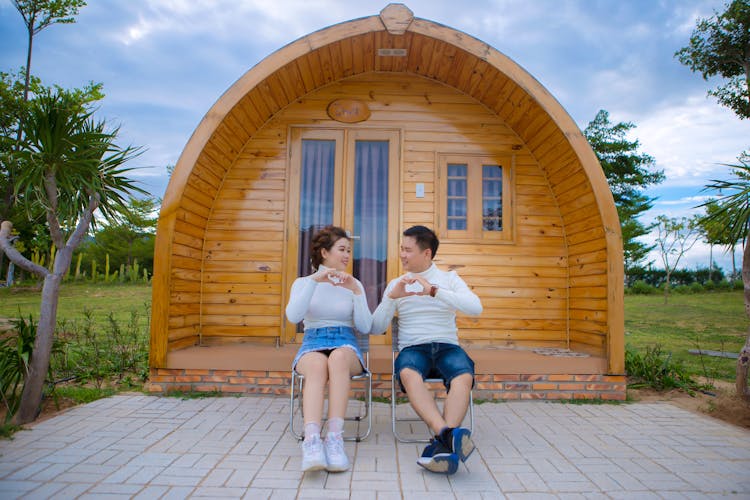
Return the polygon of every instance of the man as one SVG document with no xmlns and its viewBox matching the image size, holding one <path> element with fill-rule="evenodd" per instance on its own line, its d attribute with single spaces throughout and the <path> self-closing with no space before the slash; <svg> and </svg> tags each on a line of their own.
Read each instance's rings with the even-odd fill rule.
<svg viewBox="0 0 750 500">
<path fill-rule="evenodd" d="M 433 231 L 423 226 L 414 226 L 404 231 L 400 249 L 400 257 L 405 274 L 389 283 L 384 293 L 383 299 L 373 315 L 372 333 L 383 333 L 388 327 L 394 315 L 398 315 L 399 341 L 394 373 L 414 409 L 435 435 L 417 463 L 430 471 L 451 474 L 455 473 L 458 467 L 458 460 L 465 461 L 474 449 L 470 431 L 460 426 L 466 414 L 474 381 L 474 362 L 459 345 L 455 317 L 456 310 L 475 316 L 482 312 L 482 303 L 455 271 L 447 272 L 439 270 L 433 262 L 440 242 Z M 442 378 L 448 391 L 442 414 L 423 380 L 432 377 Z"/>
</svg>

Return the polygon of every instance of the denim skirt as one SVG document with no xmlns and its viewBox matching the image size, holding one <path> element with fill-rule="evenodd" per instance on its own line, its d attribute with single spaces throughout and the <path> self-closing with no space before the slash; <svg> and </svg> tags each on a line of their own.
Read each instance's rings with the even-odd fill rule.
<svg viewBox="0 0 750 500">
<path fill-rule="evenodd" d="M 294 369 L 302 356 L 308 352 L 332 350 L 337 348 L 346 347 L 351 349 L 355 352 L 364 370 L 365 365 L 362 353 L 358 345 L 357 339 L 352 328 L 348 327 L 335 326 L 309 329 L 304 330 L 304 335 L 303 342 L 299 350 L 294 359 L 292 367 Z"/>
</svg>

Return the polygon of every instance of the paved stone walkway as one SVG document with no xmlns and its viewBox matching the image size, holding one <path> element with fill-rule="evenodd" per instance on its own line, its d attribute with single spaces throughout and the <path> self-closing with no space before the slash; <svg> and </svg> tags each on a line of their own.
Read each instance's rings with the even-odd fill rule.
<svg viewBox="0 0 750 500">
<path fill-rule="evenodd" d="M 476 406 L 475 453 L 455 475 L 447 477 L 426 472 L 415 464 L 420 445 L 396 443 L 391 435 L 389 405 L 375 403 L 373 433 L 366 442 L 345 444 L 354 466 L 346 473 L 301 473 L 299 445 L 288 433 L 288 399 L 281 397 L 244 396 L 185 400 L 141 395 L 120 395 L 78 407 L 16 434 L 12 441 L 0 441 L 0 498 L 181 498 L 192 497 L 270 499 L 317 498 L 395 499 L 490 498 L 750 498 L 750 432 L 667 404 L 578 405 L 535 402 L 489 403 Z"/>
</svg>

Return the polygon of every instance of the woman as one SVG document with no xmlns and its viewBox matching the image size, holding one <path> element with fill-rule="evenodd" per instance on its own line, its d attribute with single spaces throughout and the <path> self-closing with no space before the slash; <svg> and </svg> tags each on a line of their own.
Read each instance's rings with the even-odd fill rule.
<svg viewBox="0 0 750 500">
<path fill-rule="evenodd" d="M 329 225 L 317 233 L 312 239 L 311 258 L 315 272 L 309 276 L 295 279 L 285 313 L 290 322 L 304 321 L 304 339 L 292 365 L 305 379 L 303 390 L 304 435 L 302 467 L 303 471 L 313 470 L 344 471 L 349 469 L 349 461 L 344 449 L 343 440 L 344 417 L 349 397 L 351 377 L 364 371 L 364 361 L 353 328 L 366 333 L 370 330 L 372 319 L 362 284 L 346 271 L 351 255 L 351 240 L 344 229 Z M 321 426 L 326 382 L 328 385 L 328 427 L 325 441 L 321 440 Z"/>
</svg>

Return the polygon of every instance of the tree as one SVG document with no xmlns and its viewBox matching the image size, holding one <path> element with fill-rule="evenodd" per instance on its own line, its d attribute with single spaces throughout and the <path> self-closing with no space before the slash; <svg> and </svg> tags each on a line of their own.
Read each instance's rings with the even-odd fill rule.
<svg viewBox="0 0 750 500">
<path fill-rule="evenodd" d="M 27 54 L 25 72 L 25 91 L 24 100 L 28 100 L 28 93 L 34 36 L 52 24 L 67 24 L 76 22 L 74 16 L 78 14 L 79 9 L 87 4 L 82 0 L 13 0 L 14 5 L 22 17 L 27 29 Z"/>
<path fill-rule="evenodd" d="M 721 193 L 716 200 L 719 209 L 706 217 L 709 222 L 725 225 L 729 237 L 727 241 L 739 241 L 745 238 L 745 243 L 741 271 L 744 287 L 744 304 L 746 313 L 750 319 L 750 247 L 748 243 L 750 236 L 750 163 L 746 155 L 740 155 L 738 165 L 731 165 L 734 178 L 727 180 L 713 180 L 704 190 L 715 190 Z M 737 393 L 747 401 L 750 401 L 750 390 L 748 390 L 748 377 L 750 365 L 750 328 L 748 328 L 746 341 L 739 354 L 736 371 L 736 385 Z"/>
<path fill-rule="evenodd" d="M 709 269 L 710 273 L 713 269 L 712 250 L 714 245 L 724 246 L 732 253 L 732 263 L 733 264 L 732 275 L 736 275 L 736 268 L 734 260 L 734 250 L 739 240 L 733 240 L 731 235 L 728 230 L 726 225 L 721 222 L 716 220 L 714 216 L 721 209 L 716 200 L 712 199 L 702 205 L 706 211 L 705 215 L 698 220 L 701 231 L 705 241 L 710 246 Z"/>
<path fill-rule="evenodd" d="M 15 137 L 22 116 L 25 111 L 26 103 L 23 98 L 24 93 L 23 74 L 0 72 L 0 192 L 3 196 L 0 208 L 0 220 L 7 218 L 13 218 L 13 208 L 11 204 L 13 189 L 13 182 L 11 178 L 12 152 L 16 144 Z M 3 276 L 4 264 L 4 254 L 0 254 L 0 277 Z M 32 79 L 32 85 L 38 85 L 38 79 Z M 23 231 L 23 227 L 15 229 Z"/>
<path fill-rule="evenodd" d="M 708 94 L 717 98 L 720 104 L 733 110 L 741 119 L 750 118 L 750 0 L 733 0 L 722 15 L 714 11 L 714 16 L 707 19 L 700 19 L 691 36 L 689 45 L 677 51 L 675 55 L 681 63 L 689 67 L 694 72 L 700 72 L 705 80 L 716 75 L 729 80 L 726 84 L 718 86 L 715 90 L 709 90 Z"/>
<path fill-rule="evenodd" d="M 667 304 L 671 277 L 682 257 L 693 247 L 700 237 L 698 222 L 697 218 L 669 218 L 663 215 L 659 215 L 656 220 L 656 225 L 657 233 L 656 244 L 666 273 L 666 277 L 664 285 L 664 303 Z"/>
<path fill-rule="evenodd" d="M 24 82 L 20 102 L 24 104 L 28 101 L 34 83 L 31 73 L 31 65 L 34 37 L 47 27 L 54 24 L 67 24 L 75 22 L 74 16 L 78 14 L 79 8 L 87 4 L 82 0 L 13 0 L 14 6 L 22 17 L 27 30 L 27 50 L 26 65 L 24 69 Z M 0 212 L 0 220 L 7 219 L 14 204 L 13 196 L 15 180 L 15 165 L 11 162 L 6 162 L 4 158 L 0 158 L 0 167 L 7 178 L 7 183 L 4 187 L 3 194 L 3 206 Z M 23 113 L 3 116 L 13 117 L 16 125 L 16 132 L 15 144 L 20 143 L 23 125 Z M 7 112 L 5 106 L 2 112 Z M 7 147 L 3 143 L 3 148 Z"/>
<path fill-rule="evenodd" d="M 641 214 L 651 208 L 654 199 L 644 195 L 642 190 L 648 186 L 660 183 L 664 180 L 663 171 L 653 171 L 654 159 L 647 154 L 638 152 L 639 140 L 629 141 L 625 137 L 636 125 L 629 123 L 611 124 L 607 110 L 600 110 L 583 132 L 599 160 L 611 189 L 621 223 L 626 273 L 644 259 L 653 246 L 648 246 L 638 240 L 640 236 L 648 234 L 651 228 L 643 225 L 638 219 Z"/>
<path fill-rule="evenodd" d="M 33 353 L 19 408 L 13 419 L 14 424 L 22 424 L 35 420 L 42 397 L 42 390 L 50 359 L 61 283 L 70 266 L 73 252 L 80 243 L 91 225 L 95 224 L 94 213 L 98 209 L 107 220 L 116 220 L 126 209 L 125 194 L 132 192 L 146 193 L 125 176 L 130 169 L 122 166 L 140 153 L 140 149 L 131 147 L 120 148 L 115 142 L 118 130 L 108 131 L 105 122 L 94 120 L 90 104 L 81 102 L 80 93 L 58 90 L 43 93 L 30 101 L 29 113 L 23 127 L 23 138 L 17 154 L 20 165 L 16 193 L 22 193 L 25 207 L 30 211 L 38 208 L 44 212 L 50 237 L 57 249 L 51 270 L 33 263 L 14 248 L 10 243 L 11 221 L 3 221 L 0 227 L 0 247 L 14 264 L 43 278 L 42 298 Z"/>
<path fill-rule="evenodd" d="M 23 122 L 23 117 L 28 111 L 28 101 L 23 99 L 24 91 L 23 76 L 19 73 L 8 73 L 0 72 L 0 192 L 4 193 L 4 203 L 0 210 L 0 220 L 15 220 L 14 228 L 21 242 L 27 242 L 38 235 L 37 226 L 47 224 L 43 211 L 24 209 L 22 199 L 19 204 L 14 202 L 14 173 L 17 169 L 18 131 Z M 71 91 L 82 103 L 91 103 L 102 99 L 101 84 L 90 83 L 83 88 Z M 51 91 L 43 85 L 37 77 L 31 77 L 30 88 L 32 96 Z M 4 266 L 4 254 L 0 253 L 0 277 Z"/>
<path fill-rule="evenodd" d="M 94 235 L 94 239 L 88 242 L 81 250 L 91 259 L 101 263 L 109 255 L 111 265 L 118 269 L 121 263 L 126 266 L 132 266 L 135 260 L 152 274 L 153 258 L 157 218 L 154 213 L 157 206 L 156 200 L 151 197 L 136 199 L 131 197 L 128 202 L 127 211 L 119 222 L 105 225 Z"/>
</svg>

